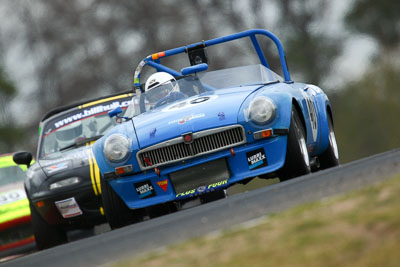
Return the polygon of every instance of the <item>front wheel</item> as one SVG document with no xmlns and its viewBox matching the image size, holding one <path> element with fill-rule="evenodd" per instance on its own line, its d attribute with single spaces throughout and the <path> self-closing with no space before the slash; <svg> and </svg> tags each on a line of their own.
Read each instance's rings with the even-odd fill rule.
<svg viewBox="0 0 400 267">
<path fill-rule="evenodd" d="M 117 195 L 108 182 L 107 183 L 102 177 L 101 179 L 102 201 L 106 218 L 109 224 L 111 229 L 115 229 L 140 221 L 140 216 L 134 211 L 128 208 L 121 198 Z"/>
<path fill-rule="evenodd" d="M 59 245 L 67 242 L 68 240 L 66 233 L 64 230 L 56 226 L 48 224 L 41 216 L 34 206 L 30 200 L 29 202 L 31 213 L 31 220 L 37 248 L 41 250 Z"/>
<path fill-rule="evenodd" d="M 306 137 L 305 130 L 302 124 L 299 116 L 294 106 L 293 105 L 291 116 L 291 122 L 287 139 L 287 149 L 285 163 L 281 170 L 279 172 L 279 177 L 281 181 L 283 181 L 299 176 L 307 174 L 311 172 L 310 163 L 306 142 Z"/>
<path fill-rule="evenodd" d="M 321 169 L 325 169 L 340 165 L 339 164 L 339 156 L 338 149 L 335 136 L 332 120 L 330 116 L 328 116 L 329 137 L 329 143 L 328 147 L 324 153 L 319 156 L 320 168 Z"/>
</svg>

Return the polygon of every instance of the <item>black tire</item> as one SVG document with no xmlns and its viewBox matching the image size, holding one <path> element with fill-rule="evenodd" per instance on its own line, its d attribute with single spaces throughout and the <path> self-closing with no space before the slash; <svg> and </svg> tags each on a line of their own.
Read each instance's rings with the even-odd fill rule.
<svg viewBox="0 0 400 267">
<path fill-rule="evenodd" d="M 283 167 L 279 172 L 279 177 L 281 181 L 283 181 L 299 176 L 307 174 L 311 172 L 309 155 L 307 150 L 305 129 L 302 124 L 299 116 L 294 106 L 293 105 L 291 116 L 291 122 L 287 139 L 287 149 L 285 163 Z"/>
<path fill-rule="evenodd" d="M 329 144 L 327 149 L 319 157 L 320 169 L 325 169 L 340 165 L 339 164 L 339 156 L 338 149 L 334 132 L 334 129 L 331 117 L 329 115 L 328 117 L 329 137 Z"/>
<path fill-rule="evenodd" d="M 139 217 L 133 210 L 129 209 L 119 196 L 115 192 L 109 184 L 108 182 L 101 178 L 102 201 L 106 218 L 109 224 L 111 229 L 121 228 L 121 227 L 140 221 Z"/>
<path fill-rule="evenodd" d="M 217 190 L 219 191 L 214 191 L 200 196 L 200 200 L 202 204 L 203 204 L 215 201 L 217 200 L 226 198 L 226 190 Z"/>
<path fill-rule="evenodd" d="M 48 224 L 41 216 L 30 201 L 29 201 L 31 213 L 31 220 L 33 231 L 35 237 L 36 247 L 41 250 L 59 245 L 68 242 L 66 231 L 56 226 Z"/>
</svg>

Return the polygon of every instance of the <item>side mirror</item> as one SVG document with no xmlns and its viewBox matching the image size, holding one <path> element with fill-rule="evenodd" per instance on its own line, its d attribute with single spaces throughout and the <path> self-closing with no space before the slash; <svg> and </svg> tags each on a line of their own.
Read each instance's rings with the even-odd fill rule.
<svg viewBox="0 0 400 267">
<path fill-rule="evenodd" d="M 16 164 L 21 165 L 27 165 L 28 169 L 33 158 L 32 154 L 29 152 L 21 151 L 23 152 L 17 152 L 13 154 L 13 160 Z"/>
<path fill-rule="evenodd" d="M 208 68 L 208 64 L 204 63 L 200 63 L 202 64 L 199 64 L 188 67 L 181 69 L 181 71 L 182 75 L 186 75 L 195 73 L 207 70 Z"/>
<path fill-rule="evenodd" d="M 122 108 L 120 106 L 108 112 L 109 117 L 114 117 L 123 112 Z"/>
</svg>

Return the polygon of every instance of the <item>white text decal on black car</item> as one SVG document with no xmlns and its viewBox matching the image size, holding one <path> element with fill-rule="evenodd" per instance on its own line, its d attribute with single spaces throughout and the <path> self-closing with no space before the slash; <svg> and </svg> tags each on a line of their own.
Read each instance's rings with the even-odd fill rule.
<svg viewBox="0 0 400 267">
<path fill-rule="evenodd" d="M 130 103 L 132 101 L 124 101 L 122 102 L 116 101 L 111 104 L 104 105 L 100 105 L 93 107 L 89 109 L 85 109 L 78 113 L 63 119 L 54 123 L 54 125 L 56 129 L 78 120 L 97 114 L 109 111 L 120 106 L 121 107 L 127 107 Z"/>
</svg>

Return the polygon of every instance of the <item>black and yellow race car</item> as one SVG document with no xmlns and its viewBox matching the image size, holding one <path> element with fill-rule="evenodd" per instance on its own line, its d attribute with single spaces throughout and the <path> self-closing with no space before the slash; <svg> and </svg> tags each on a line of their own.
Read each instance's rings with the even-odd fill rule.
<svg viewBox="0 0 400 267">
<path fill-rule="evenodd" d="M 33 155 L 29 152 L 18 152 L 13 155 L 15 163 L 29 166 L 24 184 L 30 207 L 32 224 L 36 242 L 38 249 L 45 249 L 68 241 L 67 231 L 78 229 L 89 229 L 106 221 L 101 203 L 100 173 L 92 151 L 92 144 L 116 124 L 115 120 L 109 117 L 107 112 L 117 107 L 127 108 L 132 98 L 132 93 L 128 92 L 121 93 L 57 108 L 50 111 L 40 120 L 39 131 L 39 140 L 35 163 L 29 167 Z"/>
</svg>

